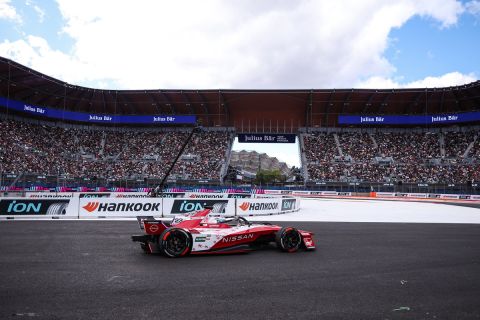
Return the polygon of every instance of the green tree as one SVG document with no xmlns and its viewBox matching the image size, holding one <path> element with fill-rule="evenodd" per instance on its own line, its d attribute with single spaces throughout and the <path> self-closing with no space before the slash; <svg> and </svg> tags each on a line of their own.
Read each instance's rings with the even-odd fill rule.
<svg viewBox="0 0 480 320">
<path fill-rule="evenodd" d="M 281 171 L 277 169 L 273 170 L 262 170 L 264 169 L 257 171 L 255 182 L 257 184 L 262 184 L 260 185 L 267 184 L 272 184 L 278 182 L 285 182 L 287 178 L 283 175 L 282 175 Z"/>
</svg>

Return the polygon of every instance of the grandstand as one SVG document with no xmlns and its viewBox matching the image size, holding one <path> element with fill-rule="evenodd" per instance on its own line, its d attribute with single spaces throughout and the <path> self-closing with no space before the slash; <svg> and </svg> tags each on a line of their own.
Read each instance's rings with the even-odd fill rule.
<svg viewBox="0 0 480 320">
<path fill-rule="evenodd" d="M 195 134 L 170 177 L 170 184 L 222 185 L 233 157 L 231 149 L 236 133 L 276 133 L 293 134 L 299 137 L 303 179 L 308 188 L 327 190 L 394 190 L 479 193 L 480 175 L 480 118 L 477 112 L 480 102 L 480 81 L 456 87 L 424 89 L 389 89 L 249 90 L 103 90 L 75 86 L 50 77 L 5 58 L 0 58 L 0 184 L 4 187 L 57 186 L 76 185 L 143 187 L 155 185 L 163 176 L 189 132 L 195 124 L 201 124 L 202 132 Z"/>
</svg>

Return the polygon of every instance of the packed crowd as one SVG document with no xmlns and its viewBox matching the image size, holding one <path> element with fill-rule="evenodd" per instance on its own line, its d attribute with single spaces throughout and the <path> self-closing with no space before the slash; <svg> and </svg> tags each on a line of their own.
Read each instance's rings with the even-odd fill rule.
<svg viewBox="0 0 480 320">
<path fill-rule="evenodd" d="M 303 135 L 304 152 L 309 181 L 358 181 L 381 182 L 432 183 L 467 183 L 473 181 L 480 181 L 480 138 L 475 141 L 478 131 L 466 132 L 426 133 L 407 132 L 409 133 L 387 132 L 365 133 L 361 132 L 329 133 L 316 133 Z M 349 161 L 338 161 L 339 157 Z"/>
<path fill-rule="evenodd" d="M 99 177 L 111 179 L 138 178 L 161 178 L 166 172 L 188 136 L 187 131 L 112 131 L 86 130 L 29 124 L 17 121 L 0 121 L 0 171 L 4 173 L 21 174 L 63 175 L 75 177 Z M 215 180 L 220 178 L 220 170 L 225 161 L 231 137 L 230 133 L 217 131 L 203 131 L 195 134 L 183 153 L 188 156 L 180 158 L 172 172 L 177 178 L 198 179 L 210 179 Z"/>
<path fill-rule="evenodd" d="M 362 132 L 318 133 L 302 135 L 303 144 L 302 149 L 309 180 L 318 181 L 354 181 L 422 183 L 467 183 L 471 181 L 480 181 L 480 137 L 478 131 L 432 133 L 400 132 L 382 132 L 368 133 Z M 95 177 L 111 179 L 140 178 L 162 178 L 188 136 L 188 131 L 139 131 L 135 130 L 113 131 L 90 130 L 37 125 L 11 120 L 0 122 L 0 172 L 5 173 L 20 174 L 63 175 L 73 177 Z M 217 180 L 226 161 L 233 136 L 225 131 L 203 131 L 194 135 L 171 174 L 174 179 Z"/>
<path fill-rule="evenodd" d="M 476 133 L 475 131 L 470 131 L 466 132 L 448 132 L 444 134 L 445 144 L 445 156 L 453 158 L 462 158 L 467 150 L 470 144 L 474 141 Z"/>
</svg>

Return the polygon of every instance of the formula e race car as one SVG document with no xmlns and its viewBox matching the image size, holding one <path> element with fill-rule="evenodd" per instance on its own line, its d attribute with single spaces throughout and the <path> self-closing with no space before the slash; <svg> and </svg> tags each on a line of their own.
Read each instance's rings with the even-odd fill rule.
<svg viewBox="0 0 480 320">
<path fill-rule="evenodd" d="M 220 217 L 215 217 L 213 208 L 192 212 L 188 214 L 175 216 L 170 224 L 157 220 L 152 217 L 137 217 L 138 221 L 145 234 L 132 236 L 132 241 L 139 242 L 145 253 L 161 253 L 169 257 L 180 257 L 190 254 L 217 254 L 247 252 L 275 241 L 280 250 L 287 252 L 295 252 L 301 248 L 308 250 L 315 249 L 313 233 L 289 227 L 283 227 L 266 223 L 251 223 L 243 217 L 237 216 L 228 218 Z"/>
</svg>

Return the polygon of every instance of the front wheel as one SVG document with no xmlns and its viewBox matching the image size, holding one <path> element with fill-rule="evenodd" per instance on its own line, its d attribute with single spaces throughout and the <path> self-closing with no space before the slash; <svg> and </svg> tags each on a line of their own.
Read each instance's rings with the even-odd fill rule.
<svg viewBox="0 0 480 320">
<path fill-rule="evenodd" d="M 158 239 L 158 247 L 159 251 L 169 257 L 181 257 L 189 254 L 192 248 L 192 238 L 189 232 L 182 229 L 176 228 L 167 228 Z"/>
<path fill-rule="evenodd" d="M 301 236 L 297 229 L 290 227 L 284 227 L 278 231 L 276 235 L 276 242 L 279 249 L 285 252 L 291 253 L 295 252 L 300 248 L 302 241 Z"/>
</svg>

